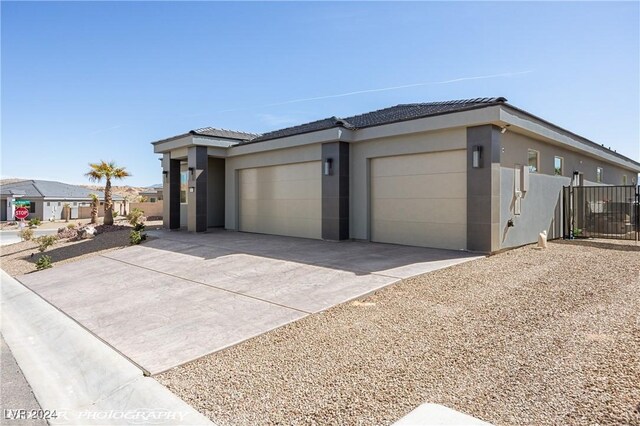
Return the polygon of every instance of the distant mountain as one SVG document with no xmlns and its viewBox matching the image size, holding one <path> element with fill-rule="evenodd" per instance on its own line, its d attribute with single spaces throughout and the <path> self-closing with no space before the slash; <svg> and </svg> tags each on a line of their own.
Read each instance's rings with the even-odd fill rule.
<svg viewBox="0 0 640 426">
<path fill-rule="evenodd" d="M 144 191 L 148 188 L 144 187 L 120 186 L 112 186 L 113 194 L 126 198 L 132 201 L 139 196 L 139 193 Z M 100 191 L 104 191 L 104 185 L 80 185 L 92 190 Z"/>
<path fill-rule="evenodd" d="M 4 185 L 27 180 L 29 179 L 19 178 L 6 178 L 4 179 L 0 179 L 0 185 Z"/>
<path fill-rule="evenodd" d="M 156 189 L 164 187 L 163 186 L 163 184 L 159 183 L 161 184 L 155 184 L 148 187 L 148 188 L 152 188 Z"/>
</svg>

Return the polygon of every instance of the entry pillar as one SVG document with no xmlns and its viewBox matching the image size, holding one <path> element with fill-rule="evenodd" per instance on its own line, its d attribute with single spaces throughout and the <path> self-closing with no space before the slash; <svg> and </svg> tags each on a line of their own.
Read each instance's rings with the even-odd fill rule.
<svg viewBox="0 0 640 426">
<path fill-rule="evenodd" d="M 188 212 L 187 223 L 189 231 L 202 232 L 207 231 L 207 192 L 208 170 L 208 152 L 207 147 L 201 146 L 188 147 L 188 185 L 187 200 L 188 204 L 187 208 Z"/>
<path fill-rule="evenodd" d="M 180 160 L 172 160 L 170 153 L 164 153 L 162 161 L 163 169 L 163 222 L 164 228 L 171 229 L 178 229 L 180 226 Z"/>
<path fill-rule="evenodd" d="M 326 240 L 344 240 L 349 239 L 349 144 L 345 142 L 332 142 L 322 144 L 322 238 Z"/>
</svg>

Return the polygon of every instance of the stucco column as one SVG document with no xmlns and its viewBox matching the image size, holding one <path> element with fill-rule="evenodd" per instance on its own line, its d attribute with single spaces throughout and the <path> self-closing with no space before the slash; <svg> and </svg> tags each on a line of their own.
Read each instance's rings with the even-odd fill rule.
<svg viewBox="0 0 640 426">
<path fill-rule="evenodd" d="M 188 204 L 187 208 L 188 212 L 187 225 L 189 231 L 202 232 L 207 231 L 207 200 L 208 162 L 208 156 L 207 147 L 201 146 L 195 146 L 188 149 L 188 188 L 187 196 Z"/>
<path fill-rule="evenodd" d="M 501 153 L 500 128 L 493 125 L 467 127 L 467 250 L 488 253 L 494 252 L 500 249 L 500 157 Z M 479 167 L 473 167 L 473 152 L 479 148 L 481 150 Z"/>
<path fill-rule="evenodd" d="M 180 226 L 180 160 L 172 160 L 169 153 L 164 153 L 162 162 L 163 168 L 163 226 L 168 229 L 178 229 Z"/>
<path fill-rule="evenodd" d="M 344 240 L 349 238 L 349 144 L 345 142 L 332 142 L 322 144 L 322 238 L 326 240 Z M 327 164 L 329 164 L 329 168 L 327 171 Z"/>
</svg>

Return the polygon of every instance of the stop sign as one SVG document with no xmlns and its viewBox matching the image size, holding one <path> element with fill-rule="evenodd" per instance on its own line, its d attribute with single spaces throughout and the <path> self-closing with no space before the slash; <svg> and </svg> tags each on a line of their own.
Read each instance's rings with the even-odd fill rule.
<svg viewBox="0 0 640 426">
<path fill-rule="evenodd" d="M 20 207 L 15 210 L 15 218 L 20 220 L 24 219 L 29 216 L 29 211 L 27 208 L 23 207 Z"/>
</svg>

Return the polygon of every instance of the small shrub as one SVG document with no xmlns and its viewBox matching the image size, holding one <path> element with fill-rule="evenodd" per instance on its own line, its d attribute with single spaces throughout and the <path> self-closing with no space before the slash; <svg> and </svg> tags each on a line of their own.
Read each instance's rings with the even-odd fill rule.
<svg viewBox="0 0 640 426">
<path fill-rule="evenodd" d="M 19 230 L 19 235 L 23 241 L 29 241 L 33 238 L 34 234 L 34 232 L 33 230 L 28 228 L 25 228 L 20 231 Z"/>
<path fill-rule="evenodd" d="M 145 218 L 144 217 L 144 213 L 141 209 L 135 208 L 127 215 L 127 219 L 131 225 L 135 227 L 137 225 L 142 223 L 147 219 Z"/>
<path fill-rule="evenodd" d="M 71 223 L 70 222 L 67 226 L 68 229 L 74 229 L 76 225 Z"/>
<path fill-rule="evenodd" d="M 38 218 L 33 218 L 28 222 L 29 226 L 39 226 L 41 224 L 41 220 Z"/>
<path fill-rule="evenodd" d="M 43 252 L 48 248 L 55 244 L 57 237 L 56 235 L 46 235 L 40 237 L 35 240 L 39 244 L 38 251 Z"/>
<path fill-rule="evenodd" d="M 38 258 L 38 259 L 35 265 L 37 270 L 41 270 L 50 268 L 53 266 L 51 257 L 47 255 L 43 255 Z"/>
<path fill-rule="evenodd" d="M 115 219 L 118 215 L 119 213 L 114 210 L 113 212 L 112 210 L 112 217 Z"/>
<path fill-rule="evenodd" d="M 139 223 L 134 226 L 134 231 L 138 231 L 140 232 L 145 230 L 146 226 L 144 223 Z"/>
<path fill-rule="evenodd" d="M 134 230 L 132 230 L 130 234 L 130 241 L 131 245 L 136 245 L 145 240 L 146 240 L 147 235 L 144 233 L 140 231 Z"/>
</svg>

